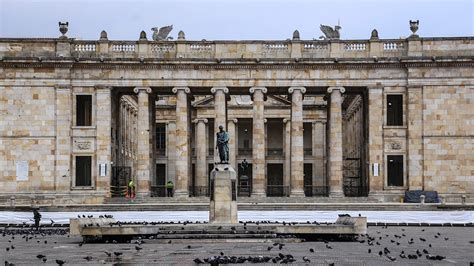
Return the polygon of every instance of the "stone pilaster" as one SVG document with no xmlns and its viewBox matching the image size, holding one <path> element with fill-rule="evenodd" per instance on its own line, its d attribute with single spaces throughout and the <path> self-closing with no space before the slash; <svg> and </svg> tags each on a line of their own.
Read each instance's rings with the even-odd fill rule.
<svg viewBox="0 0 474 266">
<path fill-rule="evenodd" d="M 291 181 L 291 120 L 286 118 L 284 120 L 283 118 L 284 128 L 284 154 L 285 158 L 284 169 L 284 174 L 283 185 L 287 187 L 290 187 Z"/>
<path fill-rule="evenodd" d="M 110 194 L 111 166 L 112 152 L 111 144 L 112 144 L 111 128 L 112 124 L 111 119 L 112 115 L 111 110 L 111 87 L 98 87 L 96 90 L 96 124 L 97 128 L 96 133 L 96 144 L 97 142 L 96 151 L 96 158 L 97 164 L 96 169 L 99 169 L 99 164 L 105 165 L 107 169 L 105 176 L 101 176 L 99 171 L 97 175 L 96 187 L 97 191 L 103 191 L 108 197 Z"/>
<path fill-rule="evenodd" d="M 174 87 L 172 92 L 176 94 L 176 159 L 175 163 L 176 167 L 175 190 L 175 195 L 185 197 L 189 196 L 188 186 L 190 173 L 189 172 L 190 161 L 189 158 L 189 131 L 188 116 L 189 112 L 188 103 L 188 95 L 191 90 L 187 87 Z"/>
<path fill-rule="evenodd" d="M 55 182 L 55 187 L 57 192 L 64 192 L 70 190 L 71 182 L 71 175 L 73 172 L 71 169 L 71 136 L 72 116 L 72 112 L 71 108 L 72 104 L 72 92 L 71 87 L 68 86 L 64 87 L 56 87 L 56 148 L 55 150 L 56 154 L 55 161 L 56 165 Z"/>
<path fill-rule="evenodd" d="M 237 132 L 236 127 L 238 120 L 236 119 L 232 119 L 228 121 L 227 131 L 228 131 L 230 137 L 229 142 L 229 164 L 235 169 L 237 169 L 237 164 L 236 160 L 237 152 Z"/>
<path fill-rule="evenodd" d="M 176 165 L 175 163 L 177 158 L 176 157 L 176 122 L 174 121 L 168 121 L 167 124 L 167 136 L 166 138 L 167 142 L 166 146 L 167 160 L 167 181 L 171 181 L 175 184 L 176 170 Z"/>
<path fill-rule="evenodd" d="M 315 144 L 314 144 L 315 151 L 313 151 L 314 157 L 314 162 L 315 166 L 314 168 L 314 173 L 313 186 L 325 186 L 325 165 L 324 161 L 325 147 L 325 139 L 326 125 L 325 121 L 316 121 L 315 126 L 314 134 L 316 134 L 315 140 Z"/>
<path fill-rule="evenodd" d="M 303 87 L 290 87 L 288 91 L 291 96 L 291 100 L 292 104 L 291 109 L 291 189 L 290 196 L 296 196 L 294 197 L 304 196 L 304 157 L 303 134 L 303 95 L 307 90 Z"/>
<path fill-rule="evenodd" d="M 150 194 L 151 179 L 150 177 L 151 173 L 150 144 L 149 138 L 150 130 L 149 95 L 151 92 L 151 88 L 147 87 L 135 87 L 134 92 L 138 94 L 138 102 L 137 129 L 138 133 L 137 140 L 137 174 L 136 187 L 137 195 L 142 197 Z"/>
<path fill-rule="evenodd" d="M 369 90 L 368 99 L 369 133 L 369 160 L 370 164 L 369 173 L 369 184 L 370 190 L 369 194 L 374 196 L 383 190 L 384 180 L 384 166 L 383 149 L 384 151 L 383 142 L 383 126 L 384 122 L 383 115 L 383 87 L 370 87 Z M 374 164 L 378 164 L 378 176 L 374 176 Z"/>
<path fill-rule="evenodd" d="M 408 166 L 408 180 L 409 190 L 423 190 L 423 144 L 422 139 L 423 131 L 422 133 L 423 125 L 423 106 L 422 87 L 408 87 L 408 116 L 407 114 L 408 121 L 408 158 L 407 162 Z"/>
<path fill-rule="evenodd" d="M 327 89 L 330 95 L 329 128 L 329 161 L 328 165 L 329 171 L 329 195 L 332 197 L 344 197 L 343 188 L 343 160 L 342 137 L 342 95 L 340 95 L 346 91 L 343 87 L 331 87 Z"/>
<path fill-rule="evenodd" d="M 264 95 L 268 90 L 264 87 L 250 87 L 250 92 L 253 96 L 253 125 L 252 148 L 252 196 L 265 196 L 266 191 L 265 168 L 265 139 L 266 141 L 265 134 L 264 107 Z"/>
<path fill-rule="evenodd" d="M 219 132 L 219 126 L 223 126 L 225 131 L 227 128 L 227 115 L 226 100 L 226 96 L 229 92 L 228 87 L 214 87 L 211 89 L 211 93 L 214 94 L 214 111 L 215 115 L 214 126 L 214 146 L 217 142 L 216 137 L 216 133 Z M 219 156 L 217 150 L 214 150 L 214 162 L 220 162 Z"/>
<path fill-rule="evenodd" d="M 196 154 L 195 187 L 208 187 L 207 163 L 207 150 L 208 150 L 206 125 L 208 122 L 208 120 L 204 118 L 195 119 L 196 127 L 196 139 L 195 137 L 196 145 Z"/>
</svg>

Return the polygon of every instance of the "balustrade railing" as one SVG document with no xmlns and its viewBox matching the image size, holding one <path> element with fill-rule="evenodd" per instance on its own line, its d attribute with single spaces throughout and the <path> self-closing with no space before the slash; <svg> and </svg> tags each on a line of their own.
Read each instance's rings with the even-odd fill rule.
<svg viewBox="0 0 474 266">
<path fill-rule="evenodd" d="M 383 45 L 383 49 L 386 51 L 391 51 L 404 50 L 406 47 L 405 43 L 400 41 L 390 41 L 388 42 L 384 42 Z"/>
<path fill-rule="evenodd" d="M 111 48 L 112 52 L 127 53 L 132 53 L 136 52 L 136 44 L 134 43 L 123 42 L 119 43 L 113 43 L 111 44 Z"/>
<path fill-rule="evenodd" d="M 75 52 L 95 52 L 97 51 L 97 47 L 96 43 L 78 43 L 73 45 L 73 48 Z"/>
<path fill-rule="evenodd" d="M 354 42 L 347 42 L 349 43 L 344 43 L 344 50 L 349 51 L 363 51 L 367 50 L 368 45 L 366 43 Z"/>
</svg>

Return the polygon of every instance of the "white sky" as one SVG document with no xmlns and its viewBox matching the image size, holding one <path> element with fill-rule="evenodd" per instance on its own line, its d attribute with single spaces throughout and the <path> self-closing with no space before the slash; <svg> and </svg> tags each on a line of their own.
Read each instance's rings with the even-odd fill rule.
<svg viewBox="0 0 474 266">
<path fill-rule="evenodd" d="M 151 40 L 152 27 L 173 24 L 174 28 L 170 35 L 176 39 L 179 30 L 184 30 L 187 40 L 283 40 L 291 37 L 294 30 L 298 28 L 302 39 L 313 39 L 322 35 L 319 29 L 319 24 L 336 25 L 339 19 L 342 27 L 341 39 L 368 39 L 372 29 L 377 28 L 380 38 L 393 38 L 406 37 L 411 34 L 408 21 L 420 19 L 419 36 L 424 37 L 474 36 L 474 0 L 323 0 L 162 0 L 5 0 L 0 0 L 0 37 L 30 37 L 47 38 L 60 36 L 58 29 L 58 21 L 69 21 L 68 37 L 91 40 L 98 40 L 101 30 L 106 30 L 110 40 L 138 40 L 140 31 L 144 29 Z"/>
</svg>

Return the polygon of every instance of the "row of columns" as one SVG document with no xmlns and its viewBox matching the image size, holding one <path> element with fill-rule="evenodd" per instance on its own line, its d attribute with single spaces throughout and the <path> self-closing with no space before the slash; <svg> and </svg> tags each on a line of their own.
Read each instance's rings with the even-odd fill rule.
<svg viewBox="0 0 474 266">
<path fill-rule="evenodd" d="M 304 196 L 304 158 L 303 135 L 303 96 L 306 91 L 305 87 L 290 87 L 288 91 L 291 96 L 291 119 L 286 121 L 286 131 L 292 140 L 285 140 L 285 145 L 290 145 L 290 156 L 287 156 L 290 166 L 290 196 Z M 171 90 L 176 94 L 176 125 L 175 196 L 188 196 L 188 182 L 190 174 L 189 138 L 190 130 L 188 95 L 191 90 L 187 87 L 175 87 Z M 329 177 L 329 188 L 330 196 L 336 197 L 343 196 L 342 159 L 342 98 L 341 94 L 345 91 L 343 87 L 331 87 L 327 90 L 331 97 L 329 112 L 329 159 L 328 163 Z M 265 95 L 268 90 L 264 87 L 253 87 L 249 89 L 253 97 L 253 127 L 252 168 L 253 181 L 252 196 L 264 196 L 266 191 L 265 184 L 265 142 L 264 107 Z M 150 122 L 148 109 L 150 88 L 135 88 L 135 92 L 138 93 L 138 149 L 137 153 L 138 161 L 137 171 L 138 179 L 138 193 L 149 193 L 150 183 L 150 171 L 151 167 L 149 138 Z M 207 186 L 207 168 L 206 157 L 207 151 L 205 119 L 198 118 L 194 121 L 196 125 L 196 153 L 197 157 L 196 172 L 196 186 Z M 226 95 L 229 91 L 227 87 L 214 87 L 210 90 L 214 95 L 215 121 L 215 132 L 221 124 L 229 132 L 231 139 L 235 138 L 235 126 L 236 121 L 227 121 Z M 236 153 L 234 139 L 230 146 L 230 164 L 235 167 Z M 215 161 L 218 161 L 217 152 L 215 152 Z"/>
</svg>

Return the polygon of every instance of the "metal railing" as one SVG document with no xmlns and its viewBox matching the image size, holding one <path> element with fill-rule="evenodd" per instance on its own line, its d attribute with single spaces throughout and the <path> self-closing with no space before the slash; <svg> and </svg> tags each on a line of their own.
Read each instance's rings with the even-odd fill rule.
<svg viewBox="0 0 474 266">
<path fill-rule="evenodd" d="M 252 155 L 252 149 L 250 148 L 239 148 L 238 151 L 238 155 Z"/>
<path fill-rule="evenodd" d="M 166 197 L 167 195 L 166 190 L 166 186 L 164 185 L 159 185 L 155 186 L 151 186 L 151 197 Z"/>
<path fill-rule="evenodd" d="M 240 197 L 244 196 L 248 197 L 250 196 L 252 192 L 252 188 L 251 185 L 238 185 L 238 196 Z"/>
<path fill-rule="evenodd" d="M 273 149 L 268 148 L 267 151 L 267 156 L 279 156 L 283 155 L 283 149 L 277 148 L 276 150 L 275 148 Z"/>
<path fill-rule="evenodd" d="M 304 186 L 304 192 L 306 197 L 323 196 L 328 196 L 329 192 L 328 186 L 316 186 L 306 185 L 308 186 Z"/>
<path fill-rule="evenodd" d="M 267 185 L 267 189 L 266 193 L 268 197 L 280 197 L 289 196 L 289 186 L 279 185 Z"/>
<path fill-rule="evenodd" d="M 202 196 L 209 197 L 209 187 L 205 186 L 190 186 L 189 189 L 189 193 L 190 197 L 197 197 Z"/>
</svg>

